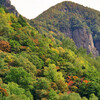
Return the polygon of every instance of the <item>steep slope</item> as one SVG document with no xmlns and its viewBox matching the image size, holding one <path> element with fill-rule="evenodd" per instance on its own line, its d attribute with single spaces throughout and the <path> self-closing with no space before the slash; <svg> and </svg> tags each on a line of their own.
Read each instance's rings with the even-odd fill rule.
<svg viewBox="0 0 100 100">
<path fill-rule="evenodd" d="M 11 1 L 9 0 L 0 0 L 0 5 L 5 7 L 6 8 L 8 12 L 13 13 L 14 13 L 18 18 L 19 14 L 13 5 L 11 5 Z"/>
<path fill-rule="evenodd" d="M 72 39 L 63 37 L 62 33 L 59 33 L 59 37 L 62 41 L 58 40 L 57 37 L 58 37 L 55 33 L 51 31 L 51 35 L 45 36 L 48 34 L 42 34 L 36 29 L 29 24 L 26 19 L 21 16 L 17 17 L 12 13 L 10 13 L 6 12 L 4 8 L 1 7 L 0 10 L 0 100 L 64 100 L 68 98 L 68 100 L 96 100 L 100 99 L 100 57 L 96 58 L 93 58 L 92 55 L 87 55 L 85 50 L 81 48 L 77 50 L 75 45 Z M 86 33 L 85 31 L 84 29 L 84 33 Z M 80 28 L 79 31 L 81 31 Z"/>
<path fill-rule="evenodd" d="M 99 45 L 100 41 L 100 29 L 99 31 L 100 25 L 100 12 L 94 10 L 83 6 L 72 2 L 66 1 L 65 1 L 49 9 L 40 15 L 36 18 L 31 21 L 31 25 L 33 22 L 34 24 L 41 33 L 45 33 L 46 32 L 51 33 L 48 31 L 52 31 L 54 32 L 58 35 L 57 38 L 59 38 L 59 35 L 63 34 L 64 35 L 67 37 L 67 36 L 73 39 L 78 48 L 81 47 L 86 48 L 88 53 L 90 52 L 93 53 L 94 56 L 97 56 L 98 54 L 98 50 L 100 54 L 100 49 Z"/>
</svg>

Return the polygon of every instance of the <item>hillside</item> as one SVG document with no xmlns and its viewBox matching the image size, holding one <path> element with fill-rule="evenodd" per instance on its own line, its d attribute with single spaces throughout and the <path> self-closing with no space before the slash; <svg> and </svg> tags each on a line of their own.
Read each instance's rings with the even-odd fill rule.
<svg viewBox="0 0 100 100">
<path fill-rule="evenodd" d="M 40 15 L 36 18 L 32 20 L 31 19 L 31 24 L 34 24 L 41 33 L 45 33 L 52 34 L 50 33 L 51 31 L 57 34 L 53 36 L 61 40 L 62 39 L 62 35 L 66 36 L 64 37 L 69 37 L 73 39 L 78 48 L 81 47 L 85 48 L 89 54 L 89 52 L 93 53 L 94 56 L 97 56 L 99 51 L 99 55 L 100 53 L 100 12 L 97 11 L 83 6 L 72 2 L 67 1 L 60 3 L 52 7 Z"/>
<path fill-rule="evenodd" d="M 86 50 L 82 48 L 77 49 L 77 48 L 73 40 L 67 37 L 67 39 L 61 32 L 62 38 L 59 34 L 59 38 L 56 34 L 56 32 L 50 31 L 48 32 L 52 34 L 45 33 L 47 32 L 45 31 L 44 30 L 44 34 L 41 34 L 40 30 L 29 24 L 25 18 L 23 18 L 20 14 L 17 18 L 15 14 L 7 12 L 4 8 L 5 7 L 0 7 L 0 100 L 100 100 L 100 56 L 99 56 L 95 58 L 91 54 L 87 54 Z"/>
</svg>

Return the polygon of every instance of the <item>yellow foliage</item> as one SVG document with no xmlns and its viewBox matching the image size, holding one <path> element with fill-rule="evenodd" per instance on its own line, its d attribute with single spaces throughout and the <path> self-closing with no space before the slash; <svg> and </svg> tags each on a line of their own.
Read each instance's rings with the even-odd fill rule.
<svg viewBox="0 0 100 100">
<path fill-rule="evenodd" d="M 65 53 L 65 51 L 62 47 L 58 47 L 59 54 L 60 53 Z"/>
<path fill-rule="evenodd" d="M 72 86 L 73 88 L 78 89 L 78 87 L 76 86 Z"/>
<path fill-rule="evenodd" d="M 11 55 L 7 55 L 4 59 L 5 61 L 10 63 L 14 61 L 13 56 Z"/>
<path fill-rule="evenodd" d="M 52 60 L 49 58 L 47 58 L 45 62 L 47 63 Z"/>
<path fill-rule="evenodd" d="M 55 48 L 51 48 L 52 51 L 54 51 L 59 54 L 59 51 Z"/>
</svg>

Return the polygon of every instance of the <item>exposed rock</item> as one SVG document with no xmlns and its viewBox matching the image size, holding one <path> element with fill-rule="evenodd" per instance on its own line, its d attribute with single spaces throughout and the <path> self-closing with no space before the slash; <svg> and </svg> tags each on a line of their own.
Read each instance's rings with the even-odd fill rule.
<svg viewBox="0 0 100 100">
<path fill-rule="evenodd" d="M 0 5 L 5 7 L 8 11 L 8 12 L 13 13 L 14 13 L 18 18 L 19 14 L 13 5 L 12 6 L 10 0 L 0 0 Z"/>
<path fill-rule="evenodd" d="M 75 43 L 78 48 L 82 47 L 87 49 L 87 52 L 90 53 L 91 52 L 95 57 L 99 54 L 95 47 L 94 46 L 93 39 L 91 33 L 90 33 L 84 28 L 82 29 L 77 29 L 72 32 L 72 39 L 73 39 Z"/>
</svg>

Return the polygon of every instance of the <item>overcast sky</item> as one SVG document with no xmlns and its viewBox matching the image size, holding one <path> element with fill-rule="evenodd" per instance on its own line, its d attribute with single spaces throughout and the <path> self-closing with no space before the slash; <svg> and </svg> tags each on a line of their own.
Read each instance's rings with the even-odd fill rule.
<svg viewBox="0 0 100 100">
<path fill-rule="evenodd" d="M 54 5 L 63 1 L 72 1 L 78 3 L 82 5 L 87 6 L 91 8 L 93 8 L 100 11 L 100 0 L 11 0 L 12 5 L 14 5 L 20 14 L 24 16 L 29 19 L 35 18 L 36 17 L 44 11 Z"/>
</svg>

